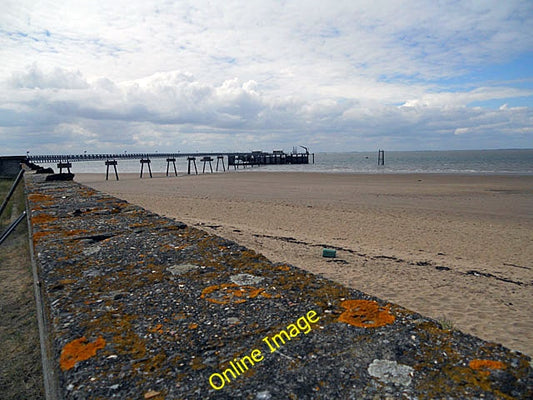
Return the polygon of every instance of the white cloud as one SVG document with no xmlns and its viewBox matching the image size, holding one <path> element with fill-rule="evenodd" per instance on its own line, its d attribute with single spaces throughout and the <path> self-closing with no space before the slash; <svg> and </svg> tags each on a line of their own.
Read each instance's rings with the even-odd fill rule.
<svg viewBox="0 0 533 400">
<path fill-rule="evenodd" d="M 145 146 L 154 145 L 208 147 L 215 143 L 231 143 L 243 147 L 280 140 L 279 148 L 301 140 L 325 150 L 361 149 L 361 143 L 374 149 L 381 140 L 399 148 L 440 142 L 442 148 L 457 146 L 454 138 L 476 131 L 485 136 L 500 137 L 501 132 L 522 132 L 522 141 L 500 142 L 502 147 L 527 145 L 532 109 L 471 107 L 473 103 L 500 100 L 510 105 L 517 98 L 532 98 L 531 85 L 485 82 L 461 82 L 462 77 L 486 65 L 504 63 L 533 49 L 533 5 L 523 1 L 456 2 L 398 1 L 303 1 L 267 2 L 258 0 L 213 2 L 204 1 L 148 2 L 137 0 L 102 2 L 91 0 L 68 2 L 5 1 L 0 19 L 0 83 L 0 125 L 11 151 L 44 144 L 45 139 L 59 146 L 76 146 L 60 136 L 68 126 L 71 132 L 92 132 L 80 140 L 95 146 Z M 49 132 L 34 140 L 39 129 Z M 482 123 L 482 119 L 496 119 L 498 123 Z"/>
<path fill-rule="evenodd" d="M 533 89 L 520 89 L 509 87 L 480 87 L 473 90 L 462 92 L 453 92 L 427 93 L 418 98 L 409 100 L 404 103 L 402 107 L 437 107 L 460 106 L 465 106 L 471 103 L 490 100 L 533 96 Z"/>
</svg>

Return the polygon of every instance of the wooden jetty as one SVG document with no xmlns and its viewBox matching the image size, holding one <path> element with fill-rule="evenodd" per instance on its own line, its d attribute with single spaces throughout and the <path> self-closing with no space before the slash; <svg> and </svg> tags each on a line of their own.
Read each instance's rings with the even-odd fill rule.
<svg viewBox="0 0 533 400">
<path fill-rule="evenodd" d="M 61 171 L 66 168 L 69 172 L 73 162 L 101 161 L 105 161 L 107 181 L 109 174 L 109 166 L 113 166 L 116 178 L 118 181 L 118 174 L 117 170 L 118 160 L 131 159 L 139 159 L 141 165 L 140 176 L 142 179 L 144 164 L 148 166 L 150 177 L 152 177 L 152 172 L 150 166 L 151 159 L 160 158 L 166 159 L 167 163 L 167 169 L 166 174 L 168 177 L 170 164 L 173 164 L 175 175 L 177 175 L 177 171 L 175 161 L 179 158 L 186 158 L 188 162 L 187 174 L 192 174 L 191 165 L 197 175 L 198 172 L 195 161 L 198 157 L 203 164 L 203 168 L 202 172 L 205 173 L 206 165 L 208 162 L 210 172 L 213 172 L 211 161 L 217 160 L 216 172 L 218 169 L 220 161 L 225 172 L 224 158 L 227 158 L 227 166 L 236 169 L 240 167 L 282 164 L 309 164 L 311 159 L 314 164 L 314 154 L 310 153 L 306 147 L 301 146 L 306 152 L 298 152 L 294 146 L 292 153 L 286 153 L 281 150 L 275 150 L 270 153 L 261 151 L 221 153 L 132 153 L 74 154 L 32 155 L 27 155 L 24 159 L 25 162 L 36 163 L 57 163 L 58 167 Z"/>
</svg>

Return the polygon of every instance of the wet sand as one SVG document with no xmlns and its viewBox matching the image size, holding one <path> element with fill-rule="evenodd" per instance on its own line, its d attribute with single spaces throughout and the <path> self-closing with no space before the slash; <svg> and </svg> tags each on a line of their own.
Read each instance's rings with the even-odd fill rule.
<svg viewBox="0 0 533 400">
<path fill-rule="evenodd" d="M 533 351 L 533 233 L 533 176 L 486 176 L 421 174 L 401 175 L 363 175 L 341 174 L 241 172 L 192 176 L 166 177 L 159 174 L 140 180 L 138 174 L 120 174 L 120 181 L 105 181 L 104 174 L 77 174 L 75 180 L 146 208 L 236 241 L 265 255 L 273 261 L 286 262 L 411 309 L 427 316 L 451 322 L 455 328 L 532 355 Z M 322 257 L 322 247 L 337 248 L 337 258 L 331 259 Z"/>
</svg>

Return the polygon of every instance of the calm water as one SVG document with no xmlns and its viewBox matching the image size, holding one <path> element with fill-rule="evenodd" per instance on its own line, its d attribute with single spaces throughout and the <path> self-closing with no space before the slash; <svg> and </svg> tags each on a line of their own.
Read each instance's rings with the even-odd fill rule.
<svg viewBox="0 0 533 400">
<path fill-rule="evenodd" d="M 433 173 L 456 174 L 462 173 L 473 174 L 504 174 L 533 175 L 533 148 L 524 150 L 495 150 L 473 151 L 433 151 L 385 152 L 385 166 L 377 166 L 377 152 L 323 153 L 315 153 L 315 164 L 303 165 L 276 165 L 259 167 L 261 171 L 293 171 L 339 173 Z M 103 161 L 94 161 L 90 162 L 73 162 L 73 173 L 91 172 L 105 173 L 105 166 Z M 118 160 L 118 172 L 140 172 L 140 165 L 138 160 Z M 152 172 L 166 172 L 166 159 L 153 159 L 151 164 Z M 187 165 L 186 159 L 178 159 L 177 163 L 178 173 L 186 173 Z M 197 160 L 197 166 L 201 174 L 203 164 Z M 216 161 L 213 161 L 213 170 L 216 166 Z M 259 170 L 255 167 L 246 170 Z M 144 170 L 148 176 L 147 166 Z M 55 170 L 57 165 L 51 165 Z M 208 164 L 205 171 L 209 171 Z"/>
</svg>

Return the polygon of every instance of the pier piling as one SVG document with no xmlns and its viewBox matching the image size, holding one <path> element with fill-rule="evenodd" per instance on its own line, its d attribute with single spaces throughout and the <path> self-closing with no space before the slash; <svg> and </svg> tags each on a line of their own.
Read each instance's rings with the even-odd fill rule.
<svg viewBox="0 0 533 400">
<path fill-rule="evenodd" d="M 188 173 L 190 176 L 191 172 L 191 162 L 194 165 L 195 173 L 198 174 L 198 172 L 196 164 L 196 157 L 189 157 L 187 158 L 188 162 Z"/>
<path fill-rule="evenodd" d="M 150 165 L 151 164 L 151 160 L 147 158 L 148 159 L 142 159 L 140 160 L 141 166 L 140 178 L 142 178 L 143 173 L 143 169 L 145 163 L 146 165 L 147 163 L 148 167 L 150 178 L 152 178 L 152 173 Z"/>
<path fill-rule="evenodd" d="M 222 167 L 224 172 L 225 172 L 224 157 L 225 156 L 220 155 L 216 157 L 218 158 L 217 159 L 216 172 L 218 172 L 219 168 L 219 163 L 221 160 L 222 164 Z"/>
<path fill-rule="evenodd" d="M 212 163 L 213 159 L 214 158 L 208 157 L 204 157 L 200 160 L 203 162 L 203 171 L 201 172 L 205 173 L 205 168 L 207 163 L 209 163 L 209 165 L 211 173 L 213 173 Z"/>
<path fill-rule="evenodd" d="M 171 162 L 172 162 L 175 173 L 175 176 L 177 176 L 177 170 L 175 162 L 176 162 L 176 158 L 172 158 L 167 158 L 166 160 L 167 162 L 166 175 L 168 178 L 169 172 L 169 167 Z"/>
<path fill-rule="evenodd" d="M 72 164 L 71 163 L 67 161 L 68 162 L 59 162 L 57 165 L 60 171 L 60 175 L 65 167 L 66 168 L 68 173 L 70 174 L 71 173 L 70 169 L 72 166 Z"/>
<path fill-rule="evenodd" d="M 106 166 L 106 180 L 108 180 L 109 171 L 109 167 L 112 166 L 114 167 L 114 170 L 117 182 L 119 179 L 117 169 L 117 164 L 118 164 L 116 160 L 106 160 L 105 164 Z M 142 176 L 142 172 L 141 170 L 141 174 Z"/>
</svg>

